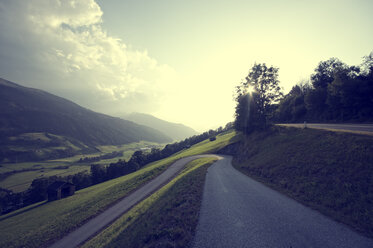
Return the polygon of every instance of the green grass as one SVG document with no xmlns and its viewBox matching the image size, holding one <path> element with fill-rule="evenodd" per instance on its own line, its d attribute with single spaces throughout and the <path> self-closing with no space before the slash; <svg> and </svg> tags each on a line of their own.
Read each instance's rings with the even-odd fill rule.
<svg viewBox="0 0 373 248">
<path fill-rule="evenodd" d="M 13 171 L 21 170 L 25 169 L 29 169 L 33 167 L 35 164 L 39 164 L 41 163 L 33 162 L 24 162 L 22 163 L 5 163 L 1 164 L 0 171 L 0 173 L 8 172 Z"/>
<path fill-rule="evenodd" d="M 183 157 L 203 153 L 215 152 L 231 142 L 235 141 L 237 136 L 235 132 L 230 132 L 226 134 L 218 136 L 216 141 L 211 142 L 205 141 L 195 145 L 188 149 L 162 160 L 150 164 L 137 172 L 121 177 L 78 191 L 71 197 L 41 205 L 28 211 L 18 210 L 18 216 L 11 213 L 0 218 L 0 247 L 41 247 L 52 242 L 52 241 L 60 238 L 70 231 L 81 225 L 87 220 L 98 214 L 107 208 L 112 204 L 161 173 L 173 162 Z"/>
<path fill-rule="evenodd" d="M 338 221 L 342 222 L 373 238 L 373 137 L 337 132 L 322 131 L 314 129 L 301 129 L 276 127 L 272 131 L 252 134 L 245 139 L 243 145 L 237 148 L 239 153 L 233 161 L 236 168 L 244 173 L 297 200 L 329 216 Z"/>
<path fill-rule="evenodd" d="M 157 143 L 145 141 L 141 141 L 139 142 L 133 143 L 117 146 L 99 146 L 98 148 L 101 152 L 105 153 L 109 153 L 114 151 L 123 150 L 131 150 L 129 149 L 136 150 L 144 147 L 153 146 L 162 147 L 164 146 Z"/>
<path fill-rule="evenodd" d="M 109 159 L 103 159 L 97 162 L 94 163 L 96 164 L 100 164 L 109 165 L 111 163 L 115 163 L 119 161 L 117 160 L 123 160 L 128 161 L 131 157 L 135 151 L 136 150 L 127 150 L 123 152 L 123 156 L 113 158 Z"/>
<path fill-rule="evenodd" d="M 69 139 L 69 138 L 57 135 L 42 133 L 25 133 L 17 136 L 9 137 L 9 141 L 12 141 L 8 145 L 4 145 L 0 147 L 1 149 L 5 151 L 5 154 L 10 151 L 20 151 L 28 153 L 17 157 L 21 161 L 34 160 L 45 160 L 56 156 L 56 151 L 61 156 L 72 153 L 77 154 L 81 153 L 87 150 L 94 150 L 86 145 L 78 141 L 74 141 Z M 11 155 L 10 157 L 4 158 L 2 162 L 5 163 L 10 161 L 14 161 L 15 157 Z M 70 151 L 67 154 L 66 151 Z"/>
<path fill-rule="evenodd" d="M 207 139 L 201 142 L 194 145 L 190 148 L 189 149 L 185 149 L 165 159 L 171 162 L 184 157 L 196 155 L 201 154 L 215 153 L 226 146 L 232 143 L 234 143 L 240 140 L 242 136 L 238 134 L 234 131 L 230 131 L 216 136 L 216 140 L 214 141 L 210 141 Z M 153 163 L 152 163 L 147 166 L 149 166 L 153 165 Z"/>
<path fill-rule="evenodd" d="M 40 140 L 45 141 L 47 142 L 51 140 L 51 139 L 45 136 L 45 133 L 25 133 L 17 136 L 9 137 L 9 139 L 13 141 L 16 140 Z"/>
<path fill-rule="evenodd" d="M 135 151 L 141 148 L 148 146 L 155 146 L 162 147 L 164 146 L 157 143 L 145 141 L 139 141 L 141 142 L 137 142 L 126 144 L 114 146 L 112 145 L 103 146 L 99 146 L 96 148 L 100 151 L 95 152 L 97 153 L 85 154 L 81 154 L 70 157 L 57 159 L 53 160 L 49 160 L 48 162 L 67 162 L 72 163 L 77 162 L 80 158 L 89 157 L 94 157 L 110 153 L 116 151 L 124 151 L 124 156 L 111 159 L 109 163 L 112 162 L 117 162 L 119 158 L 120 159 L 124 159 L 128 160 Z M 100 161 L 104 161 L 106 160 L 102 160 Z M 106 163 L 108 162 L 103 162 Z"/>
<path fill-rule="evenodd" d="M 194 235 L 198 220 L 199 209 L 201 205 L 205 176 L 208 166 L 214 162 L 217 158 L 203 158 L 190 162 L 183 171 L 174 179 L 151 196 L 140 203 L 120 218 L 110 226 L 83 246 L 84 248 L 93 247 L 181 247 L 187 247 Z"/>
</svg>

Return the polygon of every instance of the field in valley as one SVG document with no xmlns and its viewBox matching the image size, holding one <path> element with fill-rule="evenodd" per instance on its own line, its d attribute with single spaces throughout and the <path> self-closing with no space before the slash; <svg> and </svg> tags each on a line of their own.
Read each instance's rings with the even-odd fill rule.
<svg viewBox="0 0 373 248">
<path fill-rule="evenodd" d="M 143 148 L 148 149 L 152 147 L 164 147 L 156 143 L 141 141 L 142 142 L 133 143 L 117 146 L 98 146 L 96 153 L 78 155 L 70 157 L 45 161 L 16 163 L 6 163 L 0 164 L 0 187 L 11 190 L 14 192 L 21 192 L 28 189 L 34 179 L 52 176 L 64 176 L 71 175 L 86 171 L 89 172 L 91 164 L 100 164 L 107 165 L 111 163 L 116 162 L 120 159 L 123 160 L 128 160 L 135 151 Z M 112 153 L 113 152 L 123 152 L 123 155 L 114 158 L 106 159 L 100 159 L 99 161 L 91 162 L 79 162 L 80 159 L 101 156 Z"/>
</svg>

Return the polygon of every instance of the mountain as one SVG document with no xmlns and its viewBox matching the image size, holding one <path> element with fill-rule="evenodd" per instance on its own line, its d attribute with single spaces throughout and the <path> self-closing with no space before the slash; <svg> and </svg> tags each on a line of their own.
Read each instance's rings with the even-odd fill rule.
<svg viewBox="0 0 373 248">
<path fill-rule="evenodd" d="M 65 137 L 72 142 L 81 142 L 90 147 L 101 145 L 116 145 L 129 143 L 143 140 L 164 143 L 169 142 L 172 140 L 162 133 L 154 129 L 129 121 L 99 113 L 90 110 L 82 107 L 68 100 L 38 89 L 24 87 L 6 80 L 0 78 L 0 145 L 3 147 L 17 139 L 16 137 L 27 133 L 37 134 L 44 133 Z M 39 138 L 38 141 L 44 140 Z"/>
<path fill-rule="evenodd" d="M 198 132 L 197 132 L 191 128 L 184 125 L 165 121 L 148 114 L 138 113 L 132 113 L 122 117 L 125 119 L 132 121 L 141 125 L 143 125 L 151 127 L 165 134 L 175 140 L 182 140 L 184 139 L 192 136 L 198 134 Z"/>
</svg>

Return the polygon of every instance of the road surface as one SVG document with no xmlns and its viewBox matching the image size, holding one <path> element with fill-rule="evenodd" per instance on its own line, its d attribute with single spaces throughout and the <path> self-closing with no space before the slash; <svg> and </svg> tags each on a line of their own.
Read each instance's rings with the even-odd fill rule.
<svg viewBox="0 0 373 248">
<path fill-rule="evenodd" d="M 256 247 L 297 248 L 319 247 L 327 248 L 331 247 L 336 248 L 362 248 L 373 247 L 373 240 L 356 233 L 343 224 L 338 223 L 259 183 L 244 175 L 231 166 L 231 156 L 224 156 L 224 160 L 219 160 L 210 167 L 207 174 L 199 220 L 194 241 L 191 247 L 196 248 Z"/>
<path fill-rule="evenodd" d="M 340 131 L 356 133 L 371 135 L 373 135 L 373 124 L 328 124 L 312 123 L 308 123 L 306 124 L 307 128 L 309 128 L 322 129 L 336 131 Z M 295 127 L 300 128 L 304 128 L 304 123 L 300 123 L 302 124 L 278 124 L 276 125 L 282 126 Z"/>
<path fill-rule="evenodd" d="M 50 248 L 74 248 L 86 241 L 118 218 L 136 204 L 147 197 L 173 178 L 183 169 L 186 164 L 193 160 L 204 157 L 220 157 L 216 155 L 197 155 L 195 156 L 187 157 L 177 161 L 173 164 L 165 171 L 160 175 L 148 183 L 120 201 L 96 217 L 92 219 L 79 228 L 69 234 L 57 242 L 50 246 Z"/>
</svg>

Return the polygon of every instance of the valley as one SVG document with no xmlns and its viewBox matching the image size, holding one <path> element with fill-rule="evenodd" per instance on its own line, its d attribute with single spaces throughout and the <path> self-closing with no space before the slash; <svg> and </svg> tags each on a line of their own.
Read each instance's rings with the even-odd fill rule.
<svg viewBox="0 0 373 248">
<path fill-rule="evenodd" d="M 33 162 L 11 163 L 0 163 L 0 187 L 17 192 L 21 192 L 28 189 L 34 179 L 55 176 L 66 176 L 76 174 L 82 172 L 89 172 L 91 164 L 109 165 L 110 163 L 114 163 L 120 160 L 129 160 L 133 153 L 138 150 L 149 150 L 152 148 L 162 148 L 164 145 L 152 142 L 143 141 L 122 145 L 98 146 L 95 148 L 94 153 L 81 154 L 70 157 Z M 117 152 L 122 155 L 106 159 L 101 157 L 112 153 Z M 83 161 L 81 162 L 78 160 L 86 158 L 98 158 L 98 161 Z"/>
</svg>

